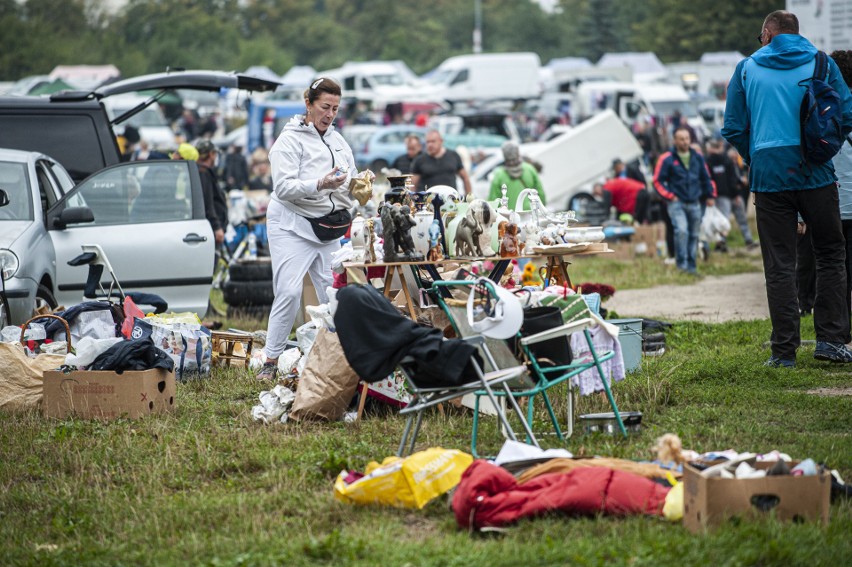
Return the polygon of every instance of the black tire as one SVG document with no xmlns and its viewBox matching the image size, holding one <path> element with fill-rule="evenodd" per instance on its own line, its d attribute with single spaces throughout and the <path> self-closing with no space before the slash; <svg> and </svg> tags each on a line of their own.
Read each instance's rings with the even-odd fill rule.
<svg viewBox="0 0 852 567">
<path fill-rule="evenodd" d="M 252 282 L 272 280 L 272 269 L 270 261 L 257 260 L 255 261 L 242 261 L 236 262 L 229 267 L 229 272 L 230 280 L 236 282 Z"/>
<path fill-rule="evenodd" d="M 271 280 L 249 281 L 235 281 L 229 280 L 223 284 L 222 289 L 224 301 L 231 306 L 266 305 L 272 305 L 274 298 L 274 292 Z"/>
<path fill-rule="evenodd" d="M 39 283 L 36 294 L 35 308 L 37 309 L 42 306 L 47 306 L 52 310 L 56 308 L 58 304 L 51 290 L 47 287 Z"/>
<path fill-rule="evenodd" d="M 228 306 L 227 311 L 227 317 L 230 319 L 252 319 L 259 320 L 268 317 L 269 313 L 271 309 L 271 305 L 249 305 L 247 306 Z"/>
</svg>

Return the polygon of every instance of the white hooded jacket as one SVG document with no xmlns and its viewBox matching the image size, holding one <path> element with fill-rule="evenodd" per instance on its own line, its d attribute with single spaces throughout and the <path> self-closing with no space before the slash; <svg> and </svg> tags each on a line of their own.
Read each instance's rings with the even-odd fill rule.
<svg viewBox="0 0 852 567">
<path fill-rule="evenodd" d="M 298 215 L 310 218 L 320 217 L 340 209 L 353 209 L 355 202 L 349 191 L 349 181 L 356 172 L 353 154 L 345 140 L 331 125 L 322 137 L 312 123 L 305 125 L 303 116 L 295 116 L 289 121 L 269 152 L 273 185 L 273 198 Z M 336 189 L 317 189 L 318 182 L 335 167 L 346 168 L 346 180 L 342 186 Z"/>
</svg>

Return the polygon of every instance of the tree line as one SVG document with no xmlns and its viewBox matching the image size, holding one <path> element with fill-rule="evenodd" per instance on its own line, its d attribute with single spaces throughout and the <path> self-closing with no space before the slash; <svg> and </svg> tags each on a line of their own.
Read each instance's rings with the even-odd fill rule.
<svg viewBox="0 0 852 567">
<path fill-rule="evenodd" d="M 129 0 L 117 13 L 107 13 L 99 0 L 0 0 L 0 80 L 15 80 L 29 75 L 49 73 L 57 64 L 115 64 L 125 77 L 177 68 L 200 68 L 242 70 L 254 65 L 265 65 L 281 75 L 294 65 L 310 65 L 319 70 L 335 67 L 349 60 L 402 59 L 418 74 L 433 68 L 449 56 L 471 52 L 475 0 Z M 735 50 L 747 55 L 758 47 L 755 38 L 767 13 L 784 7 L 784 0 L 629 0 L 559 0 L 553 13 L 528 0 L 481 0 L 483 52 L 534 51 L 544 63 L 555 57 L 587 57 L 594 63 L 605 52 L 652 51 L 664 62 L 697 60 L 705 52 Z"/>
</svg>

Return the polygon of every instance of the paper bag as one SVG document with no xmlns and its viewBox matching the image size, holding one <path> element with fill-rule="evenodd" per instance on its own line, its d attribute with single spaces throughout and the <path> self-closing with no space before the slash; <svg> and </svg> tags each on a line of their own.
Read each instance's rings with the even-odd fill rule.
<svg viewBox="0 0 852 567">
<path fill-rule="evenodd" d="M 0 343 L 0 409 L 9 410 L 22 410 L 35 407 L 42 401 L 43 381 L 43 372 L 58 368 L 65 362 L 65 355 L 42 354 L 33 359 L 27 357 L 21 344 L 7 343 Z"/>
<path fill-rule="evenodd" d="M 300 377 L 295 399 L 289 418 L 297 421 L 315 419 L 337 420 L 341 418 L 356 391 L 359 379 L 355 371 L 349 366 L 337 335 L 325 328 L 320 328 L 309 354 L 306 365 Z"/>
</svg>

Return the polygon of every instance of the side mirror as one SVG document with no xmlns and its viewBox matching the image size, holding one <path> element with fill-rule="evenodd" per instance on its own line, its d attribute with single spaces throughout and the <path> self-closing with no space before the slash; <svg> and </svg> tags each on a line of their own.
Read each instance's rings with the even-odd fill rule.
<svg viewBox="0 0 852 567">
<path fill-rule="evenodd" d="M 7 206 L 10 202 L 8 195 L 8 194 L 5 190 L 1 189 L 0 190 L 0 207 L 2 207 Z"/>
<path fill-rule="evenodd" d="M 88 207 L 71 207 L 64 209 L 54 221 L 53 226 L 58 229 L 65 229 L 70 224 L 77 224 L 94 222 L 95 219 L 92 210 Z"/>
</svg>

